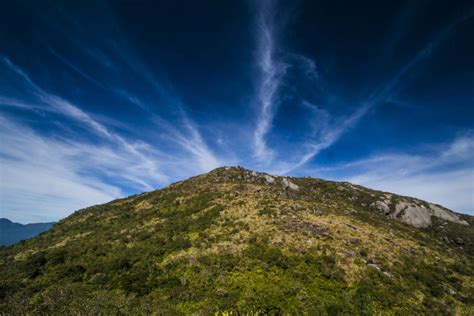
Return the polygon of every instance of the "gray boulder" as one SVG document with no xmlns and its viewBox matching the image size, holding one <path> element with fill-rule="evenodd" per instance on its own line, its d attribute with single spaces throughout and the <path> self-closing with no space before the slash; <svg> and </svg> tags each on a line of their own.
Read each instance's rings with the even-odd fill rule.
<svg viewBox="0 0 474 316">
<path fill-rule="evenodd" d="M 287 179 L 285 178 L 283 178 L 282 182 L 284 189 L 290 189 L 292 190 L 297 191 L 299 190 L 299 186 L 293 183 Z"/>
</svg>

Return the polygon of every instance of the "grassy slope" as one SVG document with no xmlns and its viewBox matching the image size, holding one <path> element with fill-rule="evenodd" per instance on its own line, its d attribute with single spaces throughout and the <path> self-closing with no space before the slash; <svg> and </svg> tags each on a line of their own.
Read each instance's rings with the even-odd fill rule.
<svg viewBox="0 0 474 316">
<path fill-rule="evenodd" d="M 219 311 L 238 311 L 274 313 L 345 314 L 474 314 L 474 298 L 473 219 L 466 216 L 471 225 L 467 227 L 454 224 L 422 230 L 392 220 L 366 207 L 383 193 L 355 186 L 309 178 L 290 179 L 300 187 L 300 191 L 284 190 L 280 183 L 270 185 L 260 176 L 252 176 L 250 172 L 235 168 L 228 170 L 222 168 L 160 190 L 139 195 L 78 211 L 36 238 L 0 250 L 0 311 L 14 313 L 30 312 L 41 313 L 101 312 L 108 313 L 209 314 Z M 462 248 L 451 241 L 463 238 Z"/>
</svg>

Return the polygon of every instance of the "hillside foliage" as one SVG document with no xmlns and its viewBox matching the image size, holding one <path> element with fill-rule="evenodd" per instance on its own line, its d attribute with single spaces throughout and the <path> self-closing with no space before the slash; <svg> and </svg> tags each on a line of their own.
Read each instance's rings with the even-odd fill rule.
<svg viewBox="0 0 474 316">
<path fill-rule="evenodd" d="M 272 183 L 261 174 L 235 167 L 217 169 L 209 173 L 180 182 L 163 189 L 80 210 L 58 223 L 50 230 L 34 238 L 9 247 L 0 248 L 0 312 L 8 314 L 129 314 L 187 315 L 192 314 L 255 314 L 366 315 L 381 314 L 404 315 L 474 315 L 474 222 L 471 217 L 462 215 L 468 226 L 434 220 L 432 227 L 419 229 L 389 218 L 369 206 L 384 193 L 348 184 L 309 178 L 289 178 L 299 190 L 285 188 L 277 176 Z"/>
</svg>

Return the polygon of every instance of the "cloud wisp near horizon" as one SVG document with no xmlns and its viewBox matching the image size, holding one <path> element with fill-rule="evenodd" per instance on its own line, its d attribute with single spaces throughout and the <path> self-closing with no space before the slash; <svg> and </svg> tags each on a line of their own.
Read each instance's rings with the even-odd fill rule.
<svg viewBox="0 0 474 316">
<path fill-rule="evenodd" d="M 373 188 L 416 197 L 440 204 L 457 211 L 474 214 L 474 114 L 473 109 L 474 45 L 466 40 L 474 33 L 473 6 L 462 2 L 441 7 L 430 4 L 412 6 L 374 7 L 375 13 L 364 13 L 363 6 L 352 4 L 346 8 L 303 1 L 297 5 L 280 1 L 266 0 L 248 4 L 218 4 L 211 11 L 195 4 L 185 15 L 178 5 L 147 2 L 136 4 L 103 3 L 95 7 L 76 8 L 70 5 L 9 4 L 1 32 L 6 35 L 0 42 L 0 215 L 22 223 L 57 220 L 80 208 L 163 187 L 173 182 L 226 165 L 236 165 L 285 176 L 311 176 L 355 183 Z M 325 12 L 335 20 L 329 22 L 317 12 Z M 395 27 L 383 29 L 382 17 Z M 406 25 L 419 31 L 411 33 Z"/>
</svg>

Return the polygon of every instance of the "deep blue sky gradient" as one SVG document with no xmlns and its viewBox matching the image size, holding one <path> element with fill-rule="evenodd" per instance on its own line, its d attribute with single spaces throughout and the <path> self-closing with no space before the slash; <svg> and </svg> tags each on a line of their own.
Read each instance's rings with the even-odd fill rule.
<svg viewBox="0 0 474 316">
<path fill-rule="evenodd" d="M 417 197 L 441 204 L 459 212 L 474 213 L 474 5 L 471 1 L 261 1 L 12 1 L 3 3 L 0 18 L 0 155 L 1 165 L 0 216 L 21 222 L 57 220 L 82 207 L 149 190 L 225 165 L 237 165 L 281 175 L 317 177 L 354 182 L 374 188 Z"/>
</svg>

